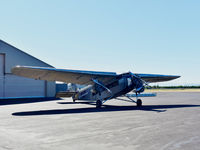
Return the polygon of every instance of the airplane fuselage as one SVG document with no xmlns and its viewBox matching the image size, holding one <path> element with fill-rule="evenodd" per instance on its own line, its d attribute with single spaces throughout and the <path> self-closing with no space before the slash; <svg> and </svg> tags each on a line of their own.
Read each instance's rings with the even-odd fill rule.
<svg viewBox="0 0 200 150">
<path fill-rule="evenodd" d="M 143 86 L 143 84 L 139 81 L 138 81 L 139 79 L 134 78 L 131 74 L 127 73 L 105 85 L 106 88 L 103 87 L 98 85 L 99 84 L 89 85 L 80 90 L 74 97 L 75 100 L 87 100 L 91 101 L 104 100 L 111 99 L 119 96 L 124 95 L 129 92 L 135 89 L 139 86 Z M 141 85 L 137 85 L 140 84 L 141 83 Z M 110 90 L 107 90 L 108 89 Z"/>
</svg>

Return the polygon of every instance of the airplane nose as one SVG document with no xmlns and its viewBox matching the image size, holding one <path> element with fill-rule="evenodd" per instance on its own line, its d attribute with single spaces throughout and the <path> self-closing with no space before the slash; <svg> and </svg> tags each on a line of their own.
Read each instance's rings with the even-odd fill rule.
<svg viewBox="0 0 200 150">
<path fill-rule="evenodd" d="M 133 73 L 130 73 L 132 78 L 132 83 L 134 86 L 134 88 L 137 93 L 141 93 L 144 92 L 145 89 L 143 81 L 139 78 L 141 77 L 139 77 Z"/>
</svg>

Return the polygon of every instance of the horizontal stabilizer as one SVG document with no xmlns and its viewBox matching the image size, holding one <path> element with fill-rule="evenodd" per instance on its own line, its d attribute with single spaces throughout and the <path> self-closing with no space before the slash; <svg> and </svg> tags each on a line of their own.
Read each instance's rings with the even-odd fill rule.
<svg viewBox="0 0 200 150">
<path fill-rule="evenodd" d="M 58 92 L 56 95 L 57 98 L 62 97 L 71 97 L 75 95 L 76 94 L 78 93 L 76 92 Z"/>
<path fill-rule="evenodd" d="M 158 95 L 155 93 L 142 93 L 140 94 L 137 95 L 139 97 L 156 97 Z M 136 95 L 137 94 L 127 94 L 124 96 L 131 97 L 136 97 Z"/>
</svg>

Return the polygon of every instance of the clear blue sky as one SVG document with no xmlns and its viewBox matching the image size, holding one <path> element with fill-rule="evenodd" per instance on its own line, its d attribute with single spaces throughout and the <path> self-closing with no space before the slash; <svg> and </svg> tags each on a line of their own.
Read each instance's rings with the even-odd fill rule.
<svg viewBox="0 0 200 150">
<path fill-rule="evenodd" d="M 8 0 L 0 0 L 0 39 L 5 41 L 42 60 L 58 68 L 80 69 L 104 71 L 124 72 L 129 71 L 141 73 L 175 74 L 183 76 L 180 79 L 167 83 L 171 85 L 178 84 L 200 84 L 200 0 L 144 0 L 140 1 L 128 0 L 81 0 L 83 1 L 75 0 L 18 0 L 14 1 Z"/>
</svg>

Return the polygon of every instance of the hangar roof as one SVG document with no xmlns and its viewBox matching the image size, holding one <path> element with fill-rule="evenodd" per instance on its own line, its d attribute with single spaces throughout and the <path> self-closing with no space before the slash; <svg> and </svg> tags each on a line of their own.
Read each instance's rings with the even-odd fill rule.
<svg viewBox="0 0 200 150">
<path fill-rule="evenodd" d="M 0 43 L 3 43 L 13 48 L 12 50 L 17 50 L 17 51 L 26 55 L 44 64 L 48 66 L 49 67 L 54 67 L 41 60 L 23 51 L 8 43 L 0 39 Z"/>
</svg>

